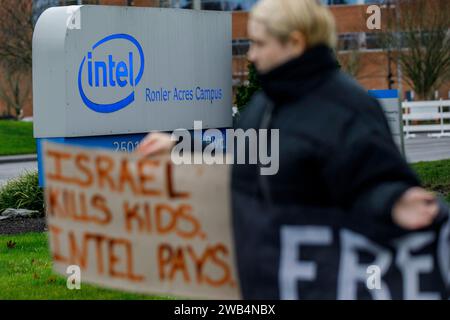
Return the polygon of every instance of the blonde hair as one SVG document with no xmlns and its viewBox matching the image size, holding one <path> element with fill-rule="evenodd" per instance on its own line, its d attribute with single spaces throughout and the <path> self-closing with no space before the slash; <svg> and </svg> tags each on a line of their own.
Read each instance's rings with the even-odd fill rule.
<svg viewBox="0 0 450 320">
<path fill-rule="evenodd" d="M 324 44 L 332 48 L 336 46 L 337 39 L 335 22 L 334 18 L 329 9 L 319 3 L 318 0 L 260 0 L 252 9 L 250 13 L 250 18 L 263 24 L 269 33 L 276 37 L 281 41 L 285 42 L 293 31 L 300 31 L 305 37 L 306 47 L 309 48 L 319 44 Z"/>
</svg>

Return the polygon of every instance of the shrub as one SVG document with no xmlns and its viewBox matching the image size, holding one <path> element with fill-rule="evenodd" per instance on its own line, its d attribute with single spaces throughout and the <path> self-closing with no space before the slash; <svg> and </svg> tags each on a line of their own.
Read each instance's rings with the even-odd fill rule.
<svg viewBox="0 0 450 320">
<path fill-rule="evenodd" d="M 245 106 L 246 106 L 255 92 L 261 89 L 260 83 L 257 74 L 256 69 L 253 64 L 249 64 L 248 67 L 249 72 L 248 77 L 248 85 L 242 85 L 238 87 L 236 94 L 236 105 L 241 112 Z"/>
<path fill-rule="evenodd" d="M 31 172 L 28 172 L 15 179 L 8 181 L 7 184 L 0 189 L 0 212 L 1 212 L 8 208 L 23 209 L 34 210 L 39 211 L 40 216 L 44 216 L 44 202 L 43 191 L 38 184 L 38 174 L 36 170 Z"/>
</svg>

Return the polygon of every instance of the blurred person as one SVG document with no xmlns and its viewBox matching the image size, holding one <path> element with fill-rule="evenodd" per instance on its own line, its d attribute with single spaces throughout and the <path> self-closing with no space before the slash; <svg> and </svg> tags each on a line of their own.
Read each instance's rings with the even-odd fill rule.
<svg viewBox="0 0 450 320">
<path fill-rule="evenodd" d="M 250 12 L 248 31 L 251 44 L 247 57 L 256 67 L 262 88 L 253 98 L 240 116 L 238 127 L 244 129 L 279 129 L 279 172 L 271 176 L 261 176 L 258 164 L 233 165 L 231 184 L 234 234 L 238 270 L 243 297 L 247 299 L 432 299 L 447 298 L 448 256 L 446 250 L 438 249 L 446 214 L 435 196 L 421 187 L 418 179 L 409 167 L 395 144 L 380 104 L 340 69 L 333 50 L 336 44 L 335 22 L 329 10 L 314 0 L 260 0 Z M 174 145 L 169 136 L 161 133 L 149 134 L 137 151 L 144 156 L 168 150 Z M 372 264 L 379 268 L 382 287 L 372 290 L 366 286 L 366 268 Z M 422 256 L 415 261 L 411 249 L 421 252 Z M 426 283 L 420 285 L 420 279 L 426 279 Z"/>
</svg>

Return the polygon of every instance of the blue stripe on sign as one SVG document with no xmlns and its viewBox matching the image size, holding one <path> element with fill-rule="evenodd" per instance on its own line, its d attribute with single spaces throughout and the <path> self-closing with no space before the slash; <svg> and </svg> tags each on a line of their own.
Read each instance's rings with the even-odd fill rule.
<svg viewBox="0 0 450 320">
<path fill-rule="evenodd" d="M 398 98 L 398 90 L 369 90 L 368 93 L 373 97 L 379 99 Z"/>
<path fill-rule="evenodd" d="M 45 179 L 43 174 L 44 170 L 43 165 L 42 142 L 45 141 L 50 141 L 56 143 L 92 148 L 100 148 L 111 149 L 117 151 L 123 151 L 132 152 L 137 145 L 146 135 L 146 133 L 142 133 L 138 134 L 127 134 L 119 135 L 101 136 L 79 137 L 66 138 L 62 137 L 54 138 L 36 138 L 37 146 L 38 172 L 39 184 L 41 187 L 45 186 Z"/>
<path fill-rule="evenodd" d="M 140 141 L 148 134 L 146 133 L 140 133 L 136 134 L 126 134 L 116 135 L 100 136 L 78 137 L 74 137 L 40 138 L 36 138 L 37 148 L 38 172 L 39 182 L 39 186 L 45 186 L 45 181 L 43 164 L 42 143 L 44 141 L 49 141 L 57 143 L 72 145 L 91 148 L 103 148 L 117 151 L 132 152 Z M 221 128 L 220 130 L 222 134 L 222 141 L 216 141 L 205 133 L 206 129 L 203 130 L 203 135 L 202 139 L 207 143 L 216 143 L 219 150 L 221 148 L 225 150 L 226 143 L 225 136 L 225 129 Z"/>
</svg>

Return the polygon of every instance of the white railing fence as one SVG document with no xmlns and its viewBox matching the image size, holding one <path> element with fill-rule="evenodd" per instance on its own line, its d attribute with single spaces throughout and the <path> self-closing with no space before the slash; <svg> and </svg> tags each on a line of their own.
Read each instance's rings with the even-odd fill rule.
<svg viewBox="0 0 450 320">
<path fill-rule="evenodd" d="M 445 136 L 450 136 L 450 100 L 444 100 L 429 101 L 406 101 L 402 102 L 403 116 L 403 123 L 404 121 L 403 129 L 405 138 L 415 137 L 419 133 L 426 134 L 431 137 L 435 137 L 439 138 Z"/>
</svg>

